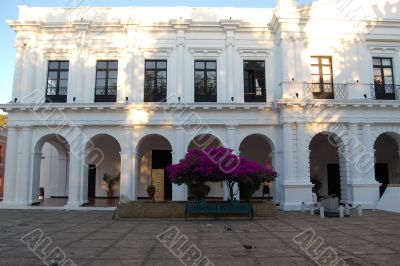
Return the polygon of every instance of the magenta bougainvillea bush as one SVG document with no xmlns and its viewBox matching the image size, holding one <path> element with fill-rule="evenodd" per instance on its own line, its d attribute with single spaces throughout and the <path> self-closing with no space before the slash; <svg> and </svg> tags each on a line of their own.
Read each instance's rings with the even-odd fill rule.
<svg viewBox="0 0 400 266">
<path fill-rule="evenodd" d="M 271 168 L 250 160 L 242 158 L 235 154 L 233 150 L 223 147 L 208 147 L 204 149 L 190 149 L 185 156 L 179 163 L 171 165 L 167 168 L 171 182 L 179 185 L 184 184 L 200 184 L 206 182 L 218 182 L 222 181 L 226 183 L 229 189 L 230 195 L 231 200 L 235 194 L 234 189 L 234 183 L 251 184 L 259 184 L 266 181 L 272 181 L 277 177 L 277 173 Z"/>
</svg>

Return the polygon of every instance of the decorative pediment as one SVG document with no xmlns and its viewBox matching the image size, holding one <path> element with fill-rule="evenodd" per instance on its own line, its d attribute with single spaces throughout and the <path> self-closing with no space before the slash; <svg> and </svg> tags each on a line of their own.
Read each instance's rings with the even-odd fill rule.
<svg viewBox="0 0 400 266">
<path fill-rule="evenodd" d="M 383 44 L 381 45 L 368 45 L 368 47 L 371 53 L 374 54 L 385 54 L 392 55 L 397 54 L 400 50 L 400 45 L 398 44 Z"/>
<path fill-rule="evenodd" d="M 151 48 L 139 48 L 140 53 L 145 57 L 149 57 L 147 58 L 154 57 L 161 57 L 165 58 L 169 57 L 173 50 L 173 48 L 171 47 L 153 47 Z"/>
<path fill-rule="evenodd" d="M 212 57 L 217 57 L 221 55 L 223 51 L 223 49 L 221 48 L 216 48 L 196 47 L 192 47 L 188 49 L 192 56 L 197 57 L 207 56 Z"/>
<path fill-rule="evenodd" d="M 265 49 L 247 48 L 238 48 L 237 50 L 242 57 L 265 57 L 269 55 L 271 51 L 270 49 Z"/>
<path fill-rule="evenodd" d="M 105 59 L 114 60 L 112 59 L 117 59 L 120 57 L 121 53 L 121 52 L 119 48 L 110 48 L 108 49 L 90 49 L 90 53 L 94 55 L 98 58 Z"/>
</svg>

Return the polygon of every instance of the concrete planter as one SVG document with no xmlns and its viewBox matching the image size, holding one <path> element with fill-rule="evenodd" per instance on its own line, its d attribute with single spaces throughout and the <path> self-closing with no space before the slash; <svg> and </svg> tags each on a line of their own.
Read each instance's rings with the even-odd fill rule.
<svg viewBox="0 0 400 266">
<path fill-rule="evenodd" d="M 170 201 L 166 202 L 140 201 L 131 201 L 133 202 L 120 203 L 118 210 L 118 217 L 123 218 L 185 218 L 185 202 L 174 202 Z M 277 212 L 277 208 L 271 201 L 267 200 L 252 201 L 254 213 L 254 218 L 263 218 L 276 217 Z"/>
<path fill-rule="evenodd" d="M 143 201 L 131 201 L 133 202 L 120 203 L 118 211 L 118 216 L 121 218 L 184 218 L 184 214 L 185 204 L 184 202 L 171 202 L 169 201 L 165 202 Z"/>
</svg>

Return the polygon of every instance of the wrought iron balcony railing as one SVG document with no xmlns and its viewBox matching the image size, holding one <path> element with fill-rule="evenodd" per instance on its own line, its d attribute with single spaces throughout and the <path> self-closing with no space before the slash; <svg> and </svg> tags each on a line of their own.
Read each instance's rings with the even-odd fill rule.
<svg viewBox="0 0 400 266">
<path fill-rule="evenodd" d="M 371 84 L 370 86 L 371 94 L 372 98 L 378 100 L 399 100 L 400 98 L 400 85 L 388 84 L 385 85 L 381 84 Z"/>
<path fill-rule="evenodd" d="M 347 98 L 347 84 L 324 83 L 307 83 L 306 85 L 306 89 L 308 98 L 313 99 L 337 99 L 342 100 Z"/>
</svg>

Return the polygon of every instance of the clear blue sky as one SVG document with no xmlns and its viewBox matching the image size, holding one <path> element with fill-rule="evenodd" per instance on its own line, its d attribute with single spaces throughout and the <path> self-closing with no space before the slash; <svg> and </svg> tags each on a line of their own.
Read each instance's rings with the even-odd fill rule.
<svg viewBox="0 0 400 266">
<path fill-rule="evenodd" d="M 18 5 L 39 6 L 71 6 L 74 0 L 0 0 L 0 34 L 1 38 L 0 61 L 0 103 L 4 103 L 10 101 L 12 88 L 15 59 L 15 49 L 13 48 L 15 36 L 15 34 L 9 27 L 5 21 L 11 19 L 17 19 L 18 15 Z M 75 0 L 76 3 L 87 6 L 200 6 L 213 6 L 211 7 L 220 6 L 249 7 L 275 7 L 275 0 L 111 0 Z M 312 2 L 312 0 L 300 0 L 301 4 Z"/>
</svg>

